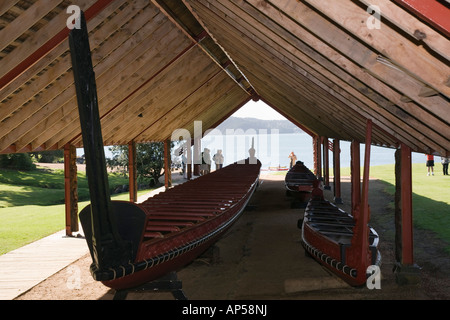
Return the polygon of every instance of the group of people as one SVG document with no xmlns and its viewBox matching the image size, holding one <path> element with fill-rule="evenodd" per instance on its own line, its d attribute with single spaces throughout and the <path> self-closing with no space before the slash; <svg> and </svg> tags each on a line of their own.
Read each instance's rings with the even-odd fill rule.
<svg viewBox="0 0 450 320">
<path fill-rule="evenodd" d="M 434 175 L 434 156 L 430 154 L 428 154 L 426 155 L 427 159 L 426 163 L 427 169 L 427 176 Z M 450 158 L 446 157 L 441 157 L 441 161 L 443 168 L 443 175 L 448 175 L 448 167 L 450 162 Z"/>
<path fill-rule="evenodd" d="M 202 159 L 202 163 L 200 166 L 200 175 L 204 175 L 211 172 L 211 158 L 210 151 L 208 148 L 204 148 L 204 150 L 201 154 Z M 213 156 L 212 161 L 214 161 L 216 169 L 217 170 L 221 169 L 223 166 L 224 161 L 224 157 L 222 153 L 222 150 L 219 149 L 215 155 Z M 182 158 L 182 170 L 181 174 L 185 176 L 186 174 L 186 169 L 187 159 L 185 155 L 183 153 Z"/>
<path fill-rule="evenodd" d="M 200 167 L 200 174 L 203 175 L 211 172 L 211 157 L 209 148 L 204 148 L 204 150 L 201 155 L 202 155 L 202 163 Z M 224 161 L 224 157 L 221 150 L 219 149 L 216 154 L 212 157 L 212 161 L 214 161 L 217 170 L 222 169 Z M 434 156 L 430 154 L 425 155 L 427 158 L 426 165 L 428 169 L 427 176 L 434 175 Z M 446 157 L 441 157 L 441 161 L 443 168 L 443 174 L 448 176 L 448 167 L 450 162 L 450 158 Z M 293 151 L 287 156 L 290 160 L 290 169 L 294 166 L 297 160 L 297 158 Z M 183 168 L 184 166 L 184 160 L 183 162 Z"/>
<path fill-rule="evenodd" d="M 204 148 L 204 150 L 201 155 L 202 155 L 202 163 L 200 166 L 200 175 L 204 175 L 211 172 L 211 160 L 210 149 L 206 148 Z M 219 149 L 216 154 L 212 157 L 212 161 L 214 161 L 216 170 L 222 169 L 224 161 L 224 157 L 222 153 L 222 150 Z"/>
</svg>

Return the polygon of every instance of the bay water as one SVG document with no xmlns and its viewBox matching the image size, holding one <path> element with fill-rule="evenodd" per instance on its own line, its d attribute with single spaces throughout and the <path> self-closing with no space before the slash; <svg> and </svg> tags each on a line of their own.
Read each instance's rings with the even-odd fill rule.
<svg viewBox="0 0 450 320">
<path fill-rule="evenodd" d="M 289 167 L 289 153 L 294 152 L 298 160 L 302 161 L 308 168 L 313 169 L 314 165 L 313 158 L 313 142 L 312 137 L 305 133 L 273 134 L 269 132 L 255 132 L 251 133 L 239 134 L 206 135 L 202 140 L 200 149 L 209 148 L 212 157 L 221 148 L 225 158 L 224 166 L 248 157 L 248 151 L 252 146 L 252 141 L 256 152 L 256 156 L 262 163 L 262 169 L 266 169 L 270 167 Z M 370 166 L 390 164 L 395 164 L 394 154 L 396 149 L 376 146 L 371 146 Z M 340 155 L 341 167 L 350 167 L 350 142 L 346 141 L 340 141 L 341 154 Z M 412 153 L 412 163 L 425 163 L 426 158 L 424 154 L 418 153 Z M 361 167 L 364 165 L 364 160 L 365 146 L 361 143 L 360 150 Z M 329 165 L 333 168 L 332 153 L 329 150 Z"/>
</svg>

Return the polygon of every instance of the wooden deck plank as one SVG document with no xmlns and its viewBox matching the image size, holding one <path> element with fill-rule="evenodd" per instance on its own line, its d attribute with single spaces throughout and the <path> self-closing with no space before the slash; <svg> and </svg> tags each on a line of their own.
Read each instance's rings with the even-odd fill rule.
<svg viewBox="0 0 450 320">
<path fill-rule="evenodd" d="M 52 275 L 56 273 L 90 252 L 84 238 L 69 237 L 65 236 L 65 229 L 61 231 L 37 241 L 2 255 L 0 255 L 0 300 L 12 300 L 21 294 L 32 288 Z M 138 198 L 138 204 L 157 194 L 165 191 L 165 186 L 154 190 Z M 181 177 L 178 181 L 174 181 L 174 186 L 185 181 Z M 80 224 L 80 234 L 83 234 L 82 229 Z"/>
<path fill-rule="evenodd" d="M 63 230 L 45 238 L 0 256 L 0 300 L 11 300 L 15 298 L 83 256 L 89 252 L 86 242 L 83 238 L 69 237 L 65 237 L 65 231 Z"/>
</svg>

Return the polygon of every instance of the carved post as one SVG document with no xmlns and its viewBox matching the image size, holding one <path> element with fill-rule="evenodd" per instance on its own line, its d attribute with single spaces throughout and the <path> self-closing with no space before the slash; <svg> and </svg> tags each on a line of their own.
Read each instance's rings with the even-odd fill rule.
<svg viewBox="0 0 450 320">
<path fill-rule="evenodd" d="M 351 143 L 351 198 L 352 214 L 356 217 L 359 212 L 356 208 L 358 207 L 361 200 L 361 184 L 360 161 L 360 145 L 358 141 L 353 140 Z"/>
<path fill-rule="evenodd" d="M 137 201 L 137 173 L 136 152 L 136 144 L 133 140 L 128 143 L 128 150 L 129 172 L 129 194 L 130 202 L 136 203 Z"/>
<path fill-rule="evenodd" d="M 69 35 L 69 42 L 79 115 L 86 161 L 86 171 L 89 186 L 91 205 L 90 209 L 92 240 L 92 257 L 94 261 L 94 269 L 102 270 L 106 267 L 119 265 L 129 260 L 131 255 L 130 245 L 124 242 L 119 234 L 116 216 L 112 210 L 101 128 L 96 84 L 89 43 L 86 21 L 83 12 L 81 12 L 80 23 L 81 29 L 74 28 Z"/>
<path fill-rule="evenodd" d="M 164 141 L 164 163 L 165 183 L 165 188 L 167 189 L 171 187 L 172 185 L 171 166 L 171 156 L 170 152 L 171 144 L 171 140 L 169 139 Z"/>
<path fill-rule="evenodd" d="M 328 146 L 329 142 L 328 138 L 324 137 L 323 140 L 323 153 L 324 181 L 324 189 L 331 189 L 329 183 L 329 153 Z"/>
<path fill-rule="evenodd" d="M 319 136 L 314 136 L 313 141 L 314 164 L 314 173 L 318 179 L 321 179 L 322 175 L 321 160 L 321 148 L 320 146 L 321 142 L 321 137 Z"/>
<path fill-rule="evenodd" d="M 76 147 L 67 143 L 64 148 L 64 165 L 65 187 L 65 201 L 66 223 L 66 236 L 72 236 L 72 232 L 76 232 L 79 231 L 78 220 L 78 203 L 77 180 L 76 151 Z"/>
<path fill-rule="evenodd" d="M 333 181 L 334 187 L 334 202 L 337 204 L 342 204 L 343 202 L 341 196 L 341 186 L 340 165 L 340 142 L 338 139 L 334 139 L 333 142 L 333 163 L 334 163 L 333 167 L 334 177 Z"/>
</svg>

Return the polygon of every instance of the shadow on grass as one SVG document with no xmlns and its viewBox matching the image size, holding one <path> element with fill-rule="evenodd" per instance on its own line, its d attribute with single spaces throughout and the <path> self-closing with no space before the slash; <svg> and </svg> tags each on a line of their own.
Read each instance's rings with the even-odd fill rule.
<svg viewBox="0 0 450 320">
<path fill-rule="evenodd" d="M 45 206 L 61 204 L 65 204 L 65 194 L 64 189 L 50 189 L 25 186 L 10 186 L 11 190 L 0 190 L 0 208 L 5 207 L 25 206 L 30 205 Z M 79 201 L 85 201 L 89 200 L 89 193 L 88 189 L 84 188 L 78 190 L 78 195 Z"/>
<path fill-rule="evenodd" d="M 413 192 L 412 198 L 413 212 L 413 219 L 414 227 L 420 230 L 433 233 L 438 238 L 444 242 L 440 243 L 440 244 L 447 253 L 450 254 L 450 206 L 447 202 L 439 201 L 418 194 Z M 392 215 L 394 211 L 394 202 L 395 186 L 388 182 L 382 180 L 378 180 L 385 185 L 384 191 L 392 197 L 389 206 L 392 210 Z M 416 240 L 422 241 L 420 237 Z"/>
<path fill-rule="evenodd" d="M 64 204 L 65 200 L 64 185 L 64 170 L 59 170 L 39 169 L 31 171 L 23 171 L 0 169 L 0 207 L 7 207 L 31 205 L 35 205 L 44 206 L 49 205 Z M 84 172 L 78 172 L 78 197 L 79 201 L 85 201 L 89 200 L 89 194 L 87 178 Z M 110 174 L 109 179 L 112 191 L 118 186 L 123 185 L 128 183 L 128 178 L 115 174 Z"/>
</svg>

